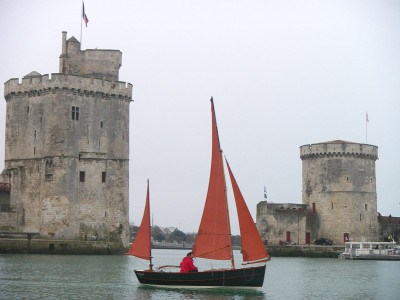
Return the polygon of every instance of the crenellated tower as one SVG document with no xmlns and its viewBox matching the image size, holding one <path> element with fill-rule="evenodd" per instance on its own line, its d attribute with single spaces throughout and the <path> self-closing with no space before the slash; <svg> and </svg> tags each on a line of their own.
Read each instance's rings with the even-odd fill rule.
<svg viewBox="0 0 400 300">
<path fill-rule="evenodd" d="M 308 205 L 317 218 L 315 236 L 313 238 L 325 237 L 333 239 L 335 243 L 342 243 L 348 239 L 359 240 L 377 241 L 378 237 L 377 203 L 375 162 L 378 158 L 378 147 L 373 145 L 356 143 L 337 140 L 323 143 L 304 145 L 300 147 L 300 157 L 302 161 L 302 203 Z"/>
<path fill-rule="evenodd" d="M 132 84 L 118 81 L 119 70 L 122 60 L 122 53 L 118 50 L 80 49 L 80 43 L 73 37 L 67 40 L 67 32 L 62 32 L 62 52 L 60 58 L 59 73 L 48 75 L 32 72 L 21 79 L 11 79 L 4 84 L 4 96 L 7 103 L 5 149 L 5 168 L 2 174 L 3 182 L 7 182 L 10 186 L 7 212 L 1 211 L 0 226 L 16 232 L 29 232 L 36 233 L 43 238 L 80 240 L 95 239 L 99 241 L 108 241 L 121 242 L 125 247 L 128 243 L 129 141 L 129 105 L 132 100 Z"/>
</svg>

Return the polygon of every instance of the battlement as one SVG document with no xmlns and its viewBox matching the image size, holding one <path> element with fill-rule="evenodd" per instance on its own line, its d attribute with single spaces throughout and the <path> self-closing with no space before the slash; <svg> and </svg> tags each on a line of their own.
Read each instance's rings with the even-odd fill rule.
<svg viewBox="0 0 400 300">
<path fill-rule="evenodd" d="M 93 78 L 71 75 L 67 75 L 56 73 L 50 74 L 35 76 L 27 76 L 21 79 L 13 78 L 4 83 L 4 96 L 7 101 L 12 95 L 26 94 L 25 93 L 34 95 L 41 94 L 46 91 L 58 90 L 63 91 L 72 91 L 80 93 L 86 93 L 91 94 L 96 93 L 100 93 L 104 95 L 122 97 L 130 101 L 132 100 L 132 84 L 119 81 L 110 81 Z"/>
<path fill-rule="evenodd" d="M 374 160 L 374 161 L 378 159 L 378 147 L 373 145 L 367 144 L 362 144 L 344 141 L 338 140 L 323 143 L 311 144 L 304 145 L 300 147 L 300 159 L 310 159 L 324 157 L 338 157 L 342 156 L 359 157 L 366 158 Z"/>
</svg>

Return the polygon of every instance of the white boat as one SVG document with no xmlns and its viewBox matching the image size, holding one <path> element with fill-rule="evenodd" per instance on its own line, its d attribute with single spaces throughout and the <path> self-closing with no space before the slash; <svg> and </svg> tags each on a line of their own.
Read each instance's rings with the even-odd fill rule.
<svg viewBox="0 0 400 300">
<path fill-rule="evenodd" d="M 400 246 L 393 242 L 355 242 L 351 241 L 345 243 L 345 251 L 339 255 L 340 259 L 368 260 L 400 260 Z"/>
</svg>

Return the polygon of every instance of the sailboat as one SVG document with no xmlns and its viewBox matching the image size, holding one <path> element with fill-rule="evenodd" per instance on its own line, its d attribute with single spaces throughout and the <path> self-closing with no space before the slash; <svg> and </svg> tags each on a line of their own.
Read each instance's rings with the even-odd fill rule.
<svg viewBox="0 0 400 300">
<path fill-rule="evenodd" d="M 214 260 L 225 260 L 230 261 L 231 267 L 227 269 L 215 269 L 186 273 L 165 271 L 161 269 L 154 270 L 152 263 L 150 233 L 151 235 L 150 220 L 149 183 L 147 187 L 147 192 L 145 210 L 139 231 L 127 254 L 151 261 L 148 270 L 134 270 L 138 280 L 142 284 L 165 287 L 208 288 L 222 287 L 237 288 L 251 288 L 258 289 L 262 287 L 264 281 L 266 262 L 270 259 L 243 197 L 229 164 L 225 158 L 237 209 L 242 245 L 241 251 L 243 258 L 242 268 L 236 268 L 233 253 L 224 168 L 224 161 L 220 144 L 213 100 L 211 97 L 212 129 L 212 153 L 211 166 L 208 190 L 202 217 L 193 248 L 193 257 Z"/>
</svg>

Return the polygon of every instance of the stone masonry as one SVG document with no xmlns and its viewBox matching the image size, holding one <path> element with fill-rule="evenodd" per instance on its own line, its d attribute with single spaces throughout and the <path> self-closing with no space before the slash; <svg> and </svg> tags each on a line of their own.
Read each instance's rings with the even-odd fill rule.
<svg viewBox="0 0 400 300">
<path fill-rule="evenodd" d="M 300 156 L 303 162 L 302 189 L 303 204 L 308 204 L 312 211 L 318 215 L 316 230 L 317 237 L 329 237 L 336 243 L 343 243 L 349 239 L 360 241 L 364 240 L 377 241 L 378 236 L 377 202 L 375 162 L 378 158 L 378 146 L 342 141 L 338 140 L 322 143 L 300 146 Z"/>
<path fill-rule="evenodd" d="M 0 214 L 0 231 L 31 232 L 45 239 L 93 240 L 119 242 L 125 248 L 128 244 L 129 140 L 129 105 L 132 100 L 132 85 L 118 80 L 118 75 L 122 60 L 122 53 L 118 50 L 81 50 L 79 41 L 72 37 L 67 40 L 67 32 L 62 32 L 62 52 L 60 58 L 59 73 L 48 75 L 32 72 L 20 80 L 12 78 L 5 83 L 4 96 L 7 103 L 5 149 L 5 165 L 0 182 L 9 184 L 10 188 L 3 193 Z"/>
<path fill-rule="evenodd" d="M 377 241 L 382 238 L 379 233 L 380 227 L 377 210 L 376 177 L 375 162 L 378 158 L 378 146 L 337 140 L 316 144 L 304 145 L 300 147 L 300 157 L 302 161 L 302 204 L 278 203 L 268 203 L 264 201 L 257 204 L 257 226 L 261 236 L 270 243 L 310 244 L 315 240 L 322 237 L 332 239 L 335 244 L 343 244 L 347 240 L 362 241 Z"/>
</svg>

